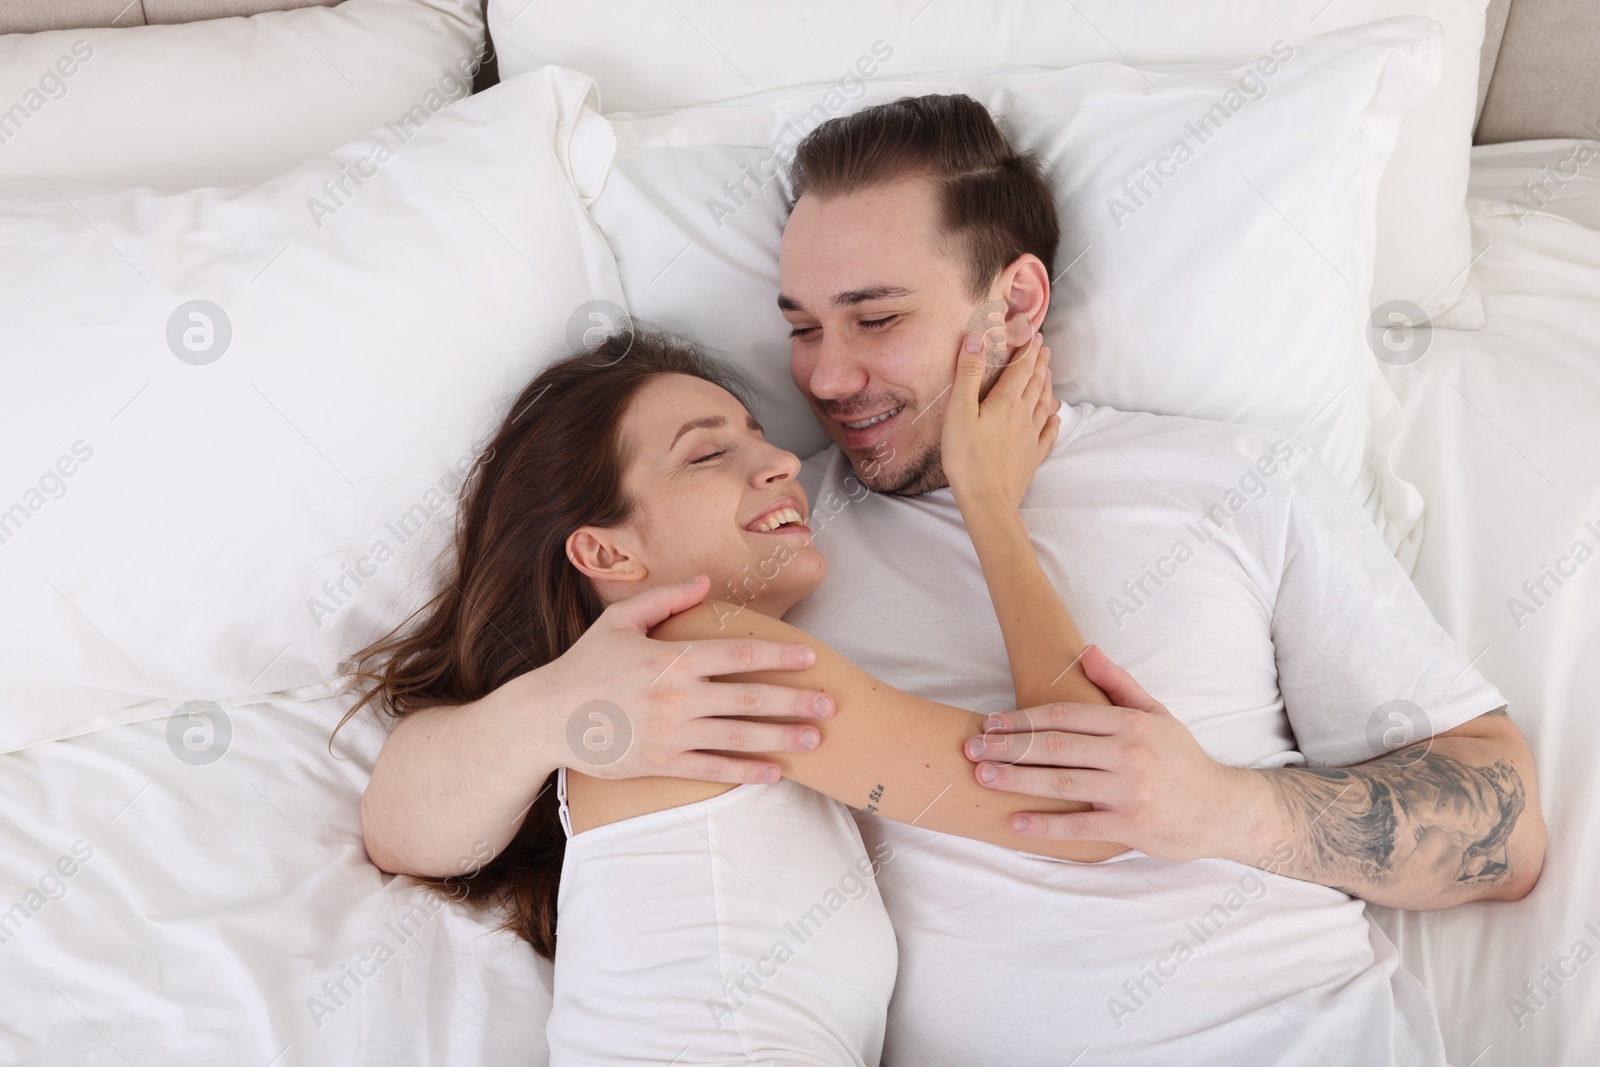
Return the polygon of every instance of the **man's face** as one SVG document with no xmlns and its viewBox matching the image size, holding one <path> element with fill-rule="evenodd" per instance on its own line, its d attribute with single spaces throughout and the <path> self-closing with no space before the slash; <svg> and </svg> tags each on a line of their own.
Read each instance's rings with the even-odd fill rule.
<svg viewBox="0 0 1600 1067">
<path fill-rule="evenodd" d="M 946 486 L 939 450 L 943 420 L 960 344 L 972 326 L 977 305 L 968 290 L 966 264 L 938 237 L 933 183 L 917 179 L 823 200 L 805 194 L 796 205 L 783 235 L 780 258 L 780 307 L 791 326 L 791 375 L 825 430 L 848 457 L 858 476 L 874 491 L 911 495 Z"/>
</svg>

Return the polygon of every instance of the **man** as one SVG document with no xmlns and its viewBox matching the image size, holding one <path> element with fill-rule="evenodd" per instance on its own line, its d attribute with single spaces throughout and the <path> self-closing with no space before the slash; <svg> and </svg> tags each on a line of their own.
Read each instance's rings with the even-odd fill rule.
<svg viewBox="0 0 1600 1067">
<path fill-rule="evenodd" d="M 1017 832 L 1131 847 L 1098 865 L 1060 862 L 860 816 L 867 845 L 894 845 L 877 878 L 899 938 L 901 959 L 884 1063 L 1444 1063 L 1442 1040 L 1429 1004 L 1356 898 L 1412 909 L 1524 896 L 1537 879 L 1545 842 L 1531 758 L 1498 693 L 1461 658 L 1359 509 L 1303 444 L 1247 427 L 1081 406 L 1062 406 L 1062 430 L 1022 505 L 1043 564 L 1092 647 L 1082 666 L 1118 707 L 1067 705 L 998 714 L 969 751 L 978 780 L 999 790 L 1092 803 L 1081 815 L 1018 817 Z M 823 123 L 796 150 L 795 203 L 782 243 L 779 306 L 793 327 L 791 373 L 836 446 L 805 465 L 812 508 L 847 497 L 818 536 L 831 562 L 827 582 L 787 617 L 888 683 L 970 708 L 1002 705 L 1012 690 L 997 621 L 939 462 L 943 410 L 962 342 L 1020 348 L 1044 322 L 1059 230 L 1049 190 L 1033 162 L 1014 153 L 985 110 L 966 97 L 916 97 Z M 362 806 L 370 854 L 387 870 L 433 874 L 468 872 L 503 846 L 556 763 L 572 710 L 599 698 L 626 709 L 635 740 L 622 760 L 589 773 L 762 781 L 771 765 L 700 752 L 795 750 L 804 727 L 760 722 L 763 716 L 828 714 L 821 694 L 711 682 L 716 675 L 803 663 L 796 650 L 747 644 L 667 645 L 643 637 L 648 626 L 702 597 L 702 583 L 614 607 L 566 657 L 474 706 L 407 717 L 390 737 Z M 852 474 L 876 491 L 862 499 L 844 489 Z"/>
</svg>

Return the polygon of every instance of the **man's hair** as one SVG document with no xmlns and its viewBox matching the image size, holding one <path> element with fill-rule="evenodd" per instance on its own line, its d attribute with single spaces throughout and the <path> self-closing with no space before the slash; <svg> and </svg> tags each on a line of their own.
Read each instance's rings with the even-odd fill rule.
<svg viewBox="0 0 1600 1067">
<path fill-rule="evenodd" d="M 985 107 L 965 94 L 908 97 L 828 120 L 811 131 L 797 146 L 790 174 L 795 203 L 807 193 L 823 198 L 867 190 L 908 178 L 929 177 L 936 183 L 939 228 L 955 258 L 966 258 L 969 291 L 974 300 L 982 300 L 996 275 L 1020 255 L 1030 252 L 1041 260 L 1050 276 L 1059 240 L 1059 224 L 1051 190 L 1035 155 L 1016 153 Z"/>
</svg>

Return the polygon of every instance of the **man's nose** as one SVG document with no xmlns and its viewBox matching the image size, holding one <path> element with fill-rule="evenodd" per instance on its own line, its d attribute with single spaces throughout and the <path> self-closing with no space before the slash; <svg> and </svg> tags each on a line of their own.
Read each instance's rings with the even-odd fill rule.
<svg viewBox="0 0 1600 1067">
<path fill-rule="evenodd" d="M 865 390 L 868 377 L 866 369 L 849 340 L 840 338 L 831 339 L 825 335 L 819 344 L 817 362 L 811 373 L 809 385 L 811 394 L 818 399 L 831 400 L 853 395 Z"/>
</svg>

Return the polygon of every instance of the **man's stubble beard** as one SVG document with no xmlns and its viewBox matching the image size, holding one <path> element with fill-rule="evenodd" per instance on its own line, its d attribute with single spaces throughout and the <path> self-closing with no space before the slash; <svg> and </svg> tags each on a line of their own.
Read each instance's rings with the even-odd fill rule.
<svg viewBox="0 0 1600 1067">
<path fill-rule="evenodd" d="M 899 475 L 888 477 L 889 472 L 881 468 L 870 478 L 852 463 L 854 472 L 870 490 L 888 495 L 914 497 L 947 487 L 949 483 L 942 464 L 942 441 L 943 421 L 948 412 L 949 388 L 934 401 L 941 409 L 933 415 L 939 420 L 940 435 L 916 456 L 911 461 Z M 1005 356 L 1000 356 L 998 364 L 992 362 L 979 391 L 980 398 L 985 397 L 998 380 L 1005 367 Z"/>
<path fill-rule="evenodd" d="M 905 497 L 918 496 L 947 486 L 948 482 L 942 464 L 942 448 L 939 441 L 933 441 L 897 475 L 885 477 L 891 473 L 880 468 L 871 478 L 857 469 L 855 474 L 874 492 Z"/>
</svg>

